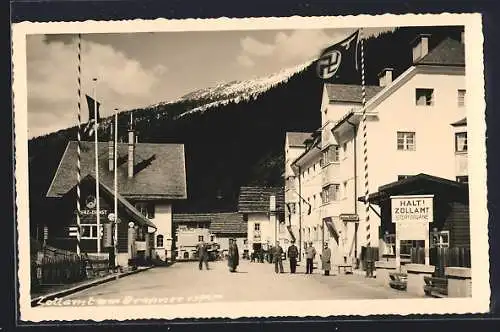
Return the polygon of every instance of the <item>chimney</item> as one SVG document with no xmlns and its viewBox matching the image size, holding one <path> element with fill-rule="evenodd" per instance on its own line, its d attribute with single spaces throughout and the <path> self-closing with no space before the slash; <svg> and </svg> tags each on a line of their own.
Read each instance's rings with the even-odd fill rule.
<svg viewBox="0 0 500 332">
<path fill-rule="evenodd" d="M 379 80 L 379 85 L 382 87 L 384 87 L 391 84 L 392 82 L 393 76 L 392 76 L 394 68 L 385 68 L 378 74 Z"/>
<path fill-rule="evenodd" d="M 135 135 L 133 123 L 133 116 L 131 112 L 130 117 L 130 122 L 128 132 L 128 178 L 132 178 L 134 174 L 135 151 Z"/>
<path fill-rule="evenodd" d="M 431 35 L 429 34 L 421 34 L 415 38 L 410 44 L 412 47 L 413 58 L 413 62 L 415 62 L 424 57 L 428 53 L 429 49 L 429 39 Z"/>
<path fill-rule="evenodd" d="M 111 124 L 110 129 L 110 135 L 108 143 L 108 168 L 111 173 L 114 169 L 114 143 L 113 128 L 113 124 Z"/>
</svg>

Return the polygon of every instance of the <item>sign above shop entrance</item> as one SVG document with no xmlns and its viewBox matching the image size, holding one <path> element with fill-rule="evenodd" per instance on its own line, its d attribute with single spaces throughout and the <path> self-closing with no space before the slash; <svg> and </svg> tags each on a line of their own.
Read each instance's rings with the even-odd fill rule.
<svg viewBox="0 0 500 332">
<path fill-rule="evenodd" d="M 433 195 L 410 195 L 408 196 L 391 196 L 391 203 L 392 221 L 393 223 L 408 222 L 416 222 L 433 223 Z"/>
<path fill-rule="evenodd" d="M 359 221 L 359 216 L 356 214 L 340 214 L 339 217 L 342 221 L 348 221 L 355 222 Z"/>
</svg>

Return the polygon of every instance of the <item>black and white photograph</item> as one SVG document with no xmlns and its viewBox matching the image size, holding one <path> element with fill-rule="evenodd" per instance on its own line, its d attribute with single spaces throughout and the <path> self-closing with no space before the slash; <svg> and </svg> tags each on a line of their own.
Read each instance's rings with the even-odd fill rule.
<svg viewBox="0 0 500 332">
<path fill-rule="evenodd" d="M 489 309 L 488 213 L 486 207 L 486 161 L 482 26 L 480 14 L 428 14 L 367 16 L 181 20 L 18 23 L 13 25 L 13 71 L 16 197 L 19 263 L 19 302 L 21 321 L 45 321 L 255 317 L 408 314 L 484 313 Z"/>
</svg>

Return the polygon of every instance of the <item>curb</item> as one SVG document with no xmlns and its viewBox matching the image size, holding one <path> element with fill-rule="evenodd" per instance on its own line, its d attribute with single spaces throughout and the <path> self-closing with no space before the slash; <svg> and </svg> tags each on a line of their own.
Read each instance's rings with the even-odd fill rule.
<svg viewBox="0 0 500 332">
<path fill-rule="evenodd" d="M 83 284 L 67 289 L 45 295 L 39 296 L 31 300 L 31 307 L 35 307 L 40 305 L 48 300 L 52 300 L 56 298 L 63 297 L 77 292 L 86 289 L 114 280 L 117 280 L 124 277 L 146 271 L 154 267 L 151 266 L 140 269 L 125 272 L 115 275 L 108 276 L 101 279 L 91 281 L 87 283 Z"/>
</svg>

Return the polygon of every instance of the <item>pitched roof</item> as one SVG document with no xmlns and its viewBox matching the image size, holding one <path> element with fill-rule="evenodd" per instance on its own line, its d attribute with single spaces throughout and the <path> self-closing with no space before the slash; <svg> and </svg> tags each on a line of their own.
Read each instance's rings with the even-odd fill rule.
<svg viewBox="0 0 500 332">
<path fill-rule="evenodd" d="M 433 49 L 426 55 L 420 59 L 416 61 L 417 65 L 444 65 L 465 66 L 465 49 L 464 44 L 460 42 L 450 38 L 446 38 Z"/>
<path fill-rule="evenodd" d="M 257 186 L 253 187 L 245 186 L 246 187 L 241 187 L 239 195 L 238 204 L 238 208 L 239 212 L 244 213 L 268 213 L 270 209 L 270 196 L 275 194 L 276 198 L 276 210 L 280 212 L 285 211 L 284 202 L 284 189 L 281 187 L 269 187 Z"/>
<path fill-rule="evenodd" d="M 341 102 L 362 103 L 362 85 L 334 84 L 326 84 L 326 88 L 328 96 L 330 101 L 337 102 Z M 381 91 L 384 87 L 380 86 L 365 86 L 366 97 L 367 101 L 374 97 L 377 93 Z"/>
<path fill-rule="evenodd" d="M 156 229 L 156 225 L 147 218 L 140 212 L 126 199 L 118 193 L 116 196 L 119 208 L 123 208 L 132 219 L 139 224 L 143 226 L 147 226 L 152 227 Z M 113 190 L 102 182 L 99 182 L 100 193 L 101 193 L 111 198 L 114 198 L 114 190 Z M 95 183 L 95 177 L 89 174 L 82 181 L 91 181 Z"/>
<path fill-rule="evenodd" d="M 238 213 L 218 213 L 213 215 L 212 222 L 210 226 L 211 231 L 216 234 L 246 234 L 248 230 L 247 229 L 247 222 L 244 221 L 242 214 Z"/>
<path fill-rule="evenodd" d="M 135 173 L 133 178 L 128 178 L 128 168 L 127 164 L 128 148 L 127 143 L 118 143 L 118 165 L 117 169 L 118 181 L 118 190 L 120 194 L 129 199 L 183 199 L 187 198 L 184 148 L 183 144 L 167 144 L 135 143 Z M 47 197 L 60 197 L 76 184 L 77 142 L 70 141 L 64 153 L 51 185 L 47 193 Z M 99 166 L 99 180 L 107 186 L 113 187 L 114 179 L 114 172 L 108 170 L 108 142 L 98 142 Z M 95 155 L 93 142 L 82 142 L 81 157 L 81 174 L 82 178 L 89 174 L 95 176 Z"/>
<path fill-rule="evenodd" d="M 451 124 L 453 126 L 463 126 L 467 125 L 467 119 L 466 117 L 458 121 Z"/>
<path fill-rule="evenodd" d="M 390 200 L 390 196 L 395 195 L 405 195 L 411 192 L 413 195 L 422 194 L 435 194 L 440 195 L 449 199 L 455 199 L 460 198 L 462 199 L 468 195 L 468 184 L 455 181 L 423 173 L 415 175 L 404 179 L 386 184 L 379 187 L 377 192 L 370 194 L 368 199 L 371 202 L 378 205 L 385 201 Z M 365 202 L 365 197 L 359 197 L 357 201 Z"/>
<path fill-rule="evenodd" d="M 247 224 L 240 213 L 234 212 L 230 212 L 228 213 L 215 213 L 173 214 L 172 217 L 172 221 L 174 224 L 178 224 L 206 222 L 210 223 L 209 230 L 216 234 L 247 234 Z"/>
<path fill-rule="evenodd" d="M 305 145 L 304 141 L 311 138 L 312 137 L 312 133 L 308 132 L 287 132 L 286 134 L 288 139 L 288 143 L 290 147 L 305 147 Z"/>
</svg>

